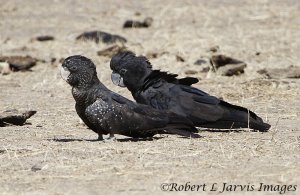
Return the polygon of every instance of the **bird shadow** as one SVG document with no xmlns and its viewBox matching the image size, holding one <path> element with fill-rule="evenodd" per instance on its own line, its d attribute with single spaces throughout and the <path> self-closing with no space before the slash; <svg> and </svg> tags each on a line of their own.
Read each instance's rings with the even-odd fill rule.
<svg viewBox="0 0 300 195">
<path fill-rule="evenodd" d="M 32 123 L 28 122 L 26 122 L 22 124 L 15 124 L 3 122 L 0 122 L 0 127 L 15 126 L 21 126 L 32 125 Z"/>
<path fill-rule="evenodd" d="M 235 129 L 200 129 L 198 133 L 204 132 L 221 133 L 233 133 L 252 132 L 257 132 L 259 131 L 249 129 L 251 130 Z M 119 138 L 115 140 L 118 142 L 131 142 L 150 141 L 159 140 L 167 137 L 163 136 L 160 136 L 162 137 L 156 137 L 138 138 L 127 137 L 125 138 Z M 93 139 L 89 139 L 71 138 L 54 138 L 52 139 L 48 139 L 49 141 L 62 142 L 80 142 L 84 141 L 91 142 L 97 142 L 102 141 L 104 140 Z M 185 139 L 189 139 L 193 138 L 194 139 L 206 137 L 198 134 L 191 134 L 191 136 L 178 135 L 180 136 L 179 138 Z M 165 135 L 169 135 L 168 133 Z"/>
<path fill-rule="evenodd" d="M 149 137 L 147 138 L 127 138 L 117 139 L 118 142 L 132 142 L 147 141 L 151 141 L 163 139 L 165 137 Z"/>
<path fill-rule="evenodd" d="M 70 138 L 54 138 L 52 139 L 48 139 L 48 141 L 63 142 L 79 142 L 83 141 L 96 142 L 100 140 L 96 139 L 86 139 Z"/>
<path fill-rule="evenodd" d="M 86 139 L 70 138 L 56 138 L 52 139 L 48 139 L 48 141 L 61 142 L 80 142 L 84 141 L 91 142 L 100 142 L 102 141 L 103 143 L 103 140 L 93 139 Z M 158 140 L 163 138 L 165 137 L 151 137 L 147 138 L 119 138 L 115 141 L 120 142 L 134 142 L 147 141 L 151 141 Z"/>
<path fill-rule="evenodd" d="M 247 129 L 242 130 L 244 129 L 202 129 L 198 131 L 200 132 L 199 133 L 203 132 L 207 132 L 220 133 L 235 133 L 250 132 L 258 132 L 257 130 Z"/>
<path fill-rule="evenodd" d="M 204 138 L 206 137 L 198 134 L 197 133 L 195 137 L 195 135 L 191 136 L 185 136 L 179 135 L 178 139 L 179 138 L 184 139 L 197 139 Z"/>
</svg>

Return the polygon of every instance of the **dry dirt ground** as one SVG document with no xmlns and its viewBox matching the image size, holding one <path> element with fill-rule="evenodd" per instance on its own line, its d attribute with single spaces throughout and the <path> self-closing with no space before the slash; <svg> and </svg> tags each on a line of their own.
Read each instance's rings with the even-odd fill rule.
<svg viewBox="0 0 300 195">
<path fill-rule="evenodd" d="M 22 110 L 31 109 L 37 110 L 37 114 L 28 120 L 30 124 L 0 128 L 0 194 L 7 194 L 139 194 L 166 193 L 161 190 L 161 183 L 194 184 L 207 184 L 206 192 L 199 190 L 200 194 L 220 194 L 216 192 L 210 192 L 208 187 L 217 182 L 220 191 L 223 181 L 231 184 L 254 185 L 255 190 L 246 194 L 279 194 L 279 192 L 258 192 L 259 182 L 275 185 L 298 185 L 296 191 L 285 194 L 300 194 L 300 186 L 300 79 L 267 79 L 255 72 L 261 68 L 299 66 L 300 32 L 300 0 L 248 0 L 174 1 L 170 0 L 138 1 L 85 1 L 15 0 L 5 1 L 0 2 L 0 55 L 29 55 L 47 61 L 40 62 L 29 72 L 17 72 L 6 75 L 0 75 L 0 111 L 14 108 Z M 223 98 L 227 101 L 250 108 L 273 126 L 267 134 L 245 130 L 224 132 L 200 129 L 201 139 L 189 139 L 178 136 L 164 135 L 158 136 L 152 141 L 134 141 L 118 135 L 118 143 L 105 143 L 94 141 L 98 136 L 80 123 L 74 108 L 74 101 L 71 95 L 70 87 L 59 77 L 57 61 L 52 66 L 49 59 L 66 57 L 70 55 L 81 54 L 93 59 L 96 64 L 99 76 L 105 85 L 114 91 L 131 98 L 128 92 L 113 85 L 110 79 L 109 58 L 97 56 L 96 52 L 106 47 L 103 43 L 83 42 L 74 41 L 77 35 L 88 30 L 100 30 L 125 36 L 128 40 L 127 47 L 139 54 L 145 54 L 149 52 L 169 52 L 159 57 L 151 60 L 153 66 L 185 76 L 185 71 L 192 70 L 200 71 L 206 64 L 200 66 L 192 64 L 199 58 L 207 60 L 211 53 L 208 48 L 219 45 L 221 53 L 245 61 L 248 65 L 243 76 L 223 77 L 199 73 L 192 75 L 202 79 L 195 86 L 213 95 Z M 143 19 L 148 16 L 153 16 L 154 24 L 149 29 L 122 29 L 123 22 L 127 19 Z M 56 40 L 45 42 L 30 41 L 37 35 L 53 35 Z M 185 58 L 185 62 L 176 61 L 176 53 Z M 241 194 L 245 192 L 238 188 L 234 194 Z M 198 192 L 184 192 L 193 194 Z"/>
</svg>

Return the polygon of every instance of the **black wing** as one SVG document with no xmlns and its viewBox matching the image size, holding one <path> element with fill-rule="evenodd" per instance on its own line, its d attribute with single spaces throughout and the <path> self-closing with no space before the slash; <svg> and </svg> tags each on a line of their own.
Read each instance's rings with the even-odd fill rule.
<svg viewBox="0 0 300 195">
<path fill-rule="evenodd" d="M 119 109 L 119 112 L 124 112 L 129 118 L 133 116 L 132 121 L 140 120 L 144 120 L 143 122 L 139 121 L 137 122 L 142 124 L 140 129 L 157 129 L 166 128 L 170 125 L 174 128 L 179 127 L 177 128 L 182 128 L 189 129 L 193 132 L 195 130 L 191 121 L 182 116 L 175 114 L 165 110 L 166 111 L 160 111 L 162 110 L 155 109 L 147 105 L 139 104 L 137 104 L 127 99 L 126 98 L 115 93 L 112 93 L 111 96 L 112 99 Z"/>
<path fill-rule="evenodd" d="M 113 133 L 120 134 L 132 137 L 148 137 L 152 136 L 157 133 L 161 133 L 168 128 L 170 122 L 170 118 L 165 112 L 159 111 L 150 107 L 143 105 L 138 105 L 127 99 L 123 97 L 116 94 L 112 93 L 111 101 L 109 103 L 99 98 L 91 105 L 86 108 L 85 114 L 90 123 L 97 128 L 101 129 L 104 133 Z M 188 128 L 192 129 L 193 128 L 187 125 L 181 124 L 176 125 L 176 123 L 171 127 L 176 128 Z"/>
<path fill-rule="evenodd" d="M 150 105 L 155 108 L 162 110 L 167 109 L 175 113 L 180 114 L 200 123 L 204 123 L 208 122 L 215 121 L 223 117 L 224 111 L 219 105 L 220 101 L 219 99 L 193 87 L 182 85 L 178 85 L 171 83 L 160 82 L 160 85 L 157 84 L 150 87 L 146 90 L 141 92 L 138 94 L 134 94 L 134 98 L 139 102 Z"/>
<path fill-rule="evenodd" d="M 142 96 L 147 100 L 146 104 L 148 104 L 158 109 L 163 107 L 159 105 L 167 105 L 168 109 L 175 113 L 184 115 L 190 119 L 197 126 L 212 128 L 219 128 L 223 129 L 238 128 L 242 127 L 245 128 L 249 127 L 256 130 L 265 131 L 269 129 L 270 125 L 264 123 L 262 119 L 253 112 L 245 108 L 228 103 L 219 99 L 191 86 L 177 85 L 169 83 L 165 83 L 156 88 L 154 87 L 149 87 L 149 89 L 139 95 Z M 168 102 L 165 100 L 169 98 Z"/>
</svg>

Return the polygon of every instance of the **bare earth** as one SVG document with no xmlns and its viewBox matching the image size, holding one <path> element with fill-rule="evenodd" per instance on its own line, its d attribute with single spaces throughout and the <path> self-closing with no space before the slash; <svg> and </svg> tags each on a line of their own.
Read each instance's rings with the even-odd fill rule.
<svg viewBox="0 0 300 195">
<path fill-rule="evenodd" d="M 263 68 L 300 66 L 300 12 L 300 0 L 248 0 L 174 1 L 170 0 L 140 1 L 86 1 L 30 0 L 11 0 L 0 2 L 0 55 L 29 55 L 47 61 L 39 63 L 29 72 L 17 72 L 6 75 L 0 75 L 0 111 L 14 108 L 22 110 L 33 109 L 38 113 L 28 120 L 30 124 L 0 128 L 0 194 L 112 194 L 121 193 L 139 194 L 166 193 L 161 190 L 161 183 L 208 185 L 205 190 L 184 192 L 192 194 L 220 194 L 209 189 L 216 182 L 220 191 L 224 182 L 234 185 L 254 185 L 254 190 L 246 194 L 280 194 L 277 192 L 258 192 L 259 183 L 278 185 L 296 185 L 297 190 L 285 194 L 300 194 L 300 80 L 294 79 L 271 80 L 259 75 L 256 71 Z M 118 142 L 108 143 L 94 141 L 98 136 L 80 123 L 74 108 L 74 102 L 69 86 L 60 77 L 58 72 L 59 62 L 50 63 L 51 58 L 64 58 L 70 55 L 81 54 L 91 58 L 96 63 L 99 77 L 107 87 L 132 99 L 128 92 L 113 85 L 110 79 L 109 58 L 97 56 L 96 51 L 108 47 L 102 43 L 84 42 L 75 41 L 76 36 L 86 30 L 100 30 L 124 36 L 128 39 L 127 47 L 131 50 L 144 55 L 150 52 L 168 52 L 162 56 L 150 60 L 155 68 L 159 68 L 184 76 L 186 71 L 191 70 L 199 71 L 209 64 L 199 65 L 192 64 L 201 57 L 207 61 L 211 54 L 209 47 L 220 46 L 220 53 L 245 61 L 248 65 L 243 76 L 225 77 L 202 73 L 191 75 L 202 79 L 194 86 L 232 103 L 247 107 L 257 113 L 273 126 L 268 133 L 253 132 L 247 129 L 225 132 L 199 129 L 202 139 L 189 139 L 174 135 L 161 135 L 150 141 L 134 141 L 118 135 Z M 123 22 L 127 19 L 143 20 L 146 16 L 153 16 L 154 24 L 149 29 L 122 29 Z M 40 35 L 53 35 L 56 40 L 45 42 L 30 41 L 32 38 Z M 177 53 L 184 58 L 185 62 L 175 61 Z M 247 193 L 238 187 L 233 194 L 242 194 Z"/>
</svg>

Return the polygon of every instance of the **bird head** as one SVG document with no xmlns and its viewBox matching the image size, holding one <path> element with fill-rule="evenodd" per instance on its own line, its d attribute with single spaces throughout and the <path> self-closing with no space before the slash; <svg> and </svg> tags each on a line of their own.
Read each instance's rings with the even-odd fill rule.
<svg viewBox="0 0 300 195">
<path fill-rule="evenodd" d="M 67 58 L 63 61 L 60 71 L 61 75 L 62 78 L 73 87 L 77 87 L 84 86 L 91 84 L 96 77 L 97 79 L 96 67 L 94 63 L 89 59 L 83 56 L 78 55 L 74 55 Z"/>
<path fill-rule="evenodd" d="M 140 87 L 139 86 L 143 84 L 144 79 L 152 72 L 152 66 L 145 56 L 136 56 L 133 52 L 129 51 L 123 51 L 113 56 L 110 62 L 110 67 L 113 72 L 112 71 L 111 78 L 113 83 L 118 86 L 122 87 L 126 87 L 131 91 L 136 89 Z"/>
</svg>

